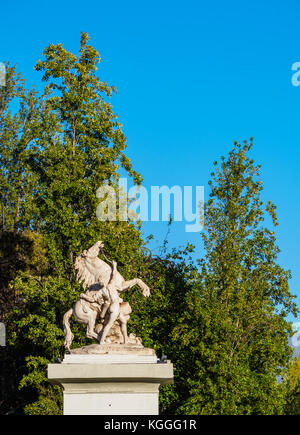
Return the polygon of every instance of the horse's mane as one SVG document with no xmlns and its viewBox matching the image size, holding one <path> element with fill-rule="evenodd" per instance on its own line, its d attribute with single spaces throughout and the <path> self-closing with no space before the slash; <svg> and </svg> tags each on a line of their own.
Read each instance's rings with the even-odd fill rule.
<svg viewBox="0 0 300 435">
<path fill-rule="evenodd" d="M 86 263 L 85 258 L 80 255 L 76 258 L 75 263 L 75 269 L 77 269 L 78 270 L 76 278 L 78 282 L 82 283 L 82 284 L 84 288 L 88 287 L 88 289 L 91 285 L 95 284 L 95 277 L 89 270 L 86 265 Z"/>
</svg>

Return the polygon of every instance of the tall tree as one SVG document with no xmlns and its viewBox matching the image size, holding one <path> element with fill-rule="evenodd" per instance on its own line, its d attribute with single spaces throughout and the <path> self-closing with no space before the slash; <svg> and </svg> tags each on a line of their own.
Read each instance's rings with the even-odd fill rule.
<svg viewBox="0 0 300 435">
<path fill-rule="evenodd" d="M 28 91 L 25 86 L 25 82 L 20 73 L 16 73 L 16 68 L 6 64 L 5 85 L 0 87 L 0 186 L 1 208 L 0 239 L 0 321 L 6 322 L 8 314 L 12 312 L 19 303 L 20 296 L 16 288 L 11 287 L 10 283 L 18 273 L 25 272 L 30 275 L 40 275 L 46 264 L 41 237 L 37 234 L 31 231 L 30 225 L 34 207 L 33 194 L 37 185 L 37 181 L 28 164 L 28 156 L 30 152 L 30 148 L 38 136 L 41 99 L 37 95 L 34 89 Z M 0 410 L 6 412 L 10 409 L 15 409 L 19 407 L 17 378 L 21 376 L 22 371 L 23 359 L 18 351 L 14 352 L 12 348 L 1 348 L 0 366 Z M 6 325 L 9 333 L 10 326 Z"/>
<path fill-rule="evenodd" d="M 6 69 L 5 86 L 0 86 L 0 187 L 1 209 L 0 238 L 0 299 L 1 303 L 0 320 L 15 301 L 16 295 L 9 287 L 9 283 L 15 275 L 17 270 L 23 270 L 29 266 L 31 260 L 29 255 L 33 242 L 33 235 L 29 236 L 21 231 L 29 228 L 33 205 L 33 192 L 36 186 L 36 178 L 30 170 L 27 160 L 30 148 L 38 134 L 38 127 L 40 99 L 34 89 L 28 91 L 25 86 L 25 82 L 20 73 L 16 73 L 16 68 L 10 66 L 7 62 Z"/>
<path fill-rule="evenodd" d="M 136 183 L 140 183 L 141 177 L 132 169 L 130 161 L 125 155 L 126 139 L 107 99 L 115 89 L 97 79 L 96 71 L 100 56 L 94 48 L 88 45 L 88 34 L 82 33 L 79 56 L 70 53 L 60 45 L 51 45 L 44 50 L 45 60 L 37 63 L 36 70 L 44 72 L 43 79 L 47 84 L 38 102 L 37 120 L 32 140 L 18 141 L 22 163 L 35 182 L 28 200 L 24 195 L 27 178 L 23 176 L 13 178 L 14 153 L 12 145 L 7 146 L 7 154 L 3 153 L 8 169 L 5 173 L 11 182 L 5 184 L 8 201 L 18 205 L 17 186 L 21 189 L 27 214 L 22 214 L 22 224 L 18 228 L 40 238 L 33 248 L 35 254 L 40 243 L 39 258 L 33 264 L 46 264 L 43 268 L 37 269 L 25 267 L 17 272 L 15 278 L 10 284 L 10 289 L 18 296 L 16 306 L 5 315 L 8 334 L 8 346 L 1 351 L 7 367 L 10 361 L 19 368 L 9 386 L 3 378 L 4 386 L 1 392 L 5 402 L 1 409 L 30 413 L 61 413 L 61 396 L 55 387 L 51 387 L 46 378 L 46 364 L 62 354 L 63 344 L 62 318 L 65 311 L 70 308 L 82 290 L 75 279 L 74 262 L 80 251 L 100 239 L 104 241 L 107 256 L 118 261 L 119 268 L 127 277 L 134 278 L 144 266 L 142 247 L 144 243 L 140 234 L 139 226 L 127 221 L 101 222 L 96 218 L 96 190 L 105 183 L 117 186 L 121 166 Z M 78 345 L 86 343 L 84 329 L 77 324 L 74 329 L 78 332 Z M 2 128 L 3 136 L 10 123 L 7 117 Z M 14 118 L 12 123 L 17 130 L 19 119 Z M 9 389 L 14 392 L 13 396 L 9 394 Z"/>
<path fill-rule="evenodd" d="M 134 228 L 126 223 L 101 224 L 94 216 L 97 205 L 96 190 L 105 183 L 117 186 L 121 166 L 138 185 L 142 179 L 132 168 L 130 161 L 123 152 L 126 147 L 126 138 L 107 98 L 111 96 L 115 88 L 100 81 L 96 74 L 97 65 L 100 61 L 99 53 L 87 43 L 89 38 L 86 33 L 81 33 L 80 56 L 70 53 L 60 45 L 50 45 L 44 50 L 45 60 L 37 62 L 36 71 L 43 71 L 43 80 L 47 82 L 46 91 L 50 94 L 45 102 L 43 116 L 44 122 L 43 127 L 44 133 L 36 148 L 36 152 L 32 154 L 31 163 L 33 170 L 39 174 L 39 191 L 37 197 L 39 215 L 36 225 L 44 234 L 49 234 L 55 262 L 57 259 L 57 250 L 64 256 L 60 258 L 61 266 L 68 258 L 69 266 L 73 266 L 74 256 L 83 245 L 101 237 L 110 246 L 110 237 L 106 237 L 113 231 L 119 237 L 123 230 L 138 234 Z"/>
<path fill-rule="evenodd" d="M 296 315 L 297 309 L 289 289 L 290 272 L 283 269 L 277 262 L 279 250 L 276 245 L 274 232 L 264 226 L 265 211 L 272 217 L 273 223 L 277 225 L 275 207 L 270 201 L 264 206 L 261 200 L 262 182 L 259 176 L 259 167 L 247 156 L 252 146 L 252 141 L 242 144 L 235 144 L 227 159 L 222 156 L 220 165 L 215 162 L 215 171 L 212 175 L 210 198 L 205 206 L 205 230 L 203 237 L 206 254 L 204 259 L 199 262 L 200 272 L 198 283 L 187 298 L 187 311 L 175 329 L 174 340 L 181 342 L 185 349 L 190 348 L 194 367 L 194 375 L 189 378 L 189 396 L 180 409 L 186 413 L 207 414 L 272 414 L 282 413 L 284 408 L 284 382 L 279 382 L 279 377 L 283 376 L 288 366 L 291 351 L 288 345 L 288 337 L 291 332 L 291 326 L 285 317 L 290 313 Z"/>
<path fill-rule="evenodd" d="M 29 167 L 27 161 L 29 150 L 35 139 L 38 135 L 40 114 L 39 108 L 41 103 L 34 88 L 28 91 L 25 86 L 25 82 L 20 73 L 16 73 L 16 68 L 6 64 L 6 77 L 5 86 L 0 86 L 0 145 L 1 149 L 0 158 L 0 184 L 1 206 L 1 231 L 17 231 L 28 226 L 32 208 L 32 193 L 36 186 L 36 180 Z"/>
</svg>

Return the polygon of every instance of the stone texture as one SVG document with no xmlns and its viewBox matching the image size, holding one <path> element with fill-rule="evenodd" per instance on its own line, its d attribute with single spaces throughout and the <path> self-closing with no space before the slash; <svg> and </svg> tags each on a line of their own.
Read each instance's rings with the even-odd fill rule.
<svg viewBox="0 0 300 435">
<path fill-rule="evenodd" d="M 99 383 L 104 382 L 133 382 L 158 383 L 160 384 L 173 383 L 173 363 L 159 364 L 141 364 L 137 363 L 123 364 L 124 363 L 116 364 L 66 364 L 48 364 L 48 379 L 54 383 L 58 383 L 91 382 L 95 382 Z"/>
<path fill-rule="evenodd" d="M 70 350 L 70 354 L 74 355 L 75 354 L 82 354 L 80 355 L 89 354 L 98 354 L 96 355 L 105 354 L 120 354 L 127 355 L 125 354 L 138 355 L 148 355 L 155 356 L 155 351 L 149 348 L 145 348 L 141 345 L 134 345 L 126 344 L 128 345 L 120 344 L 116 344 L 112 343 L 110 344 L 93 344 Z"/>
<path fill-rule="evenodd" d="M 100 393 L 87 393 L 83 394 L 64 394 L 64 415 L 158 415 L 158 393 L 133 393 L 129 394 L 117 393 L 119 394 L 109 393 L 102 394 Z"/>
<path fill-rule="evenodd" d="M 158 405 L 159 385 L 173 383 L 173 364 L 169 363 L 162 364 L 154 363 L 94 363 L 90 362 L 85 364 L 75 363 L 48 364 L 48 378 L 52 383 L 60 385 L 64 391 L 64 415 L 158 415 Z M 107 357 L 112 358 L 119 355 L 99 355 L 98 358 Z M 83 355 L 68 355 L 72 357 L 86 357 Z"/>
<path fill-rule="evenodd" d="M 86 364 L 128 364 L 132 363 L 137 364 L 153 364 L 157 363 L 157 359 L 156 355 L 147 355 L 125 354 L 114 353 L 112 354 L 66 354 L 63 361 L 63 364 L 79 364 L 77 363 Z"/>
</svg>

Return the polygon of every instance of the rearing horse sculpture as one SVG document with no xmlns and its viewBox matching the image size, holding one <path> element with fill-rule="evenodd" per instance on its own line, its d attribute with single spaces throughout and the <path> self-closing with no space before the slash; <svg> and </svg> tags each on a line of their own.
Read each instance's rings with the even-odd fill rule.
<svg viewBox="0 0 300 435">
<path fill-rule="evenodd" d="M 106 313 L 108 307 L 104 305 L 107 298 L 104 293 L 110 281 L 112 274 L 112 267 L 98 257 L 100 249 L 104 246 L 102 242 L 98 241 L 89 249 L 84 251 L 76 258 L 75 267 L 78 271 L 77 276 L 77 280 L 82 283 L 83 287 L 88 289 L 87 293 L 81 295 L 81 299 L 75 303 L 73 307 L 65 313 L 63 321 L 65 336 L 65 347 L 69 350 L 74 337 L 70 329 L 69 318 L 73 315 L 79 323 L 87 324 L 87 329 L 86 336 L 100 341 L 101 337 L 95 331 L 95 326 L 97 318 L 103 319 L 102 312 Z M 137 278 L 127 281 L 123 277 L 117 270 L 114 275 L 114 282 L 118 292 L 120 293 L 129 289 L 136 285 L 140 287 L 142 294 L 146 297 L 150 296 L 150 289 L 141 279 Z M 120 317 L 123 323 L 129 319 L 131 308 L 128 302 L 122 302 L 120 305 Z M 121 329 L 126 331 L 126 327 Z M 123 341 L 126 342 L 126 336 Z"/>
</svg>

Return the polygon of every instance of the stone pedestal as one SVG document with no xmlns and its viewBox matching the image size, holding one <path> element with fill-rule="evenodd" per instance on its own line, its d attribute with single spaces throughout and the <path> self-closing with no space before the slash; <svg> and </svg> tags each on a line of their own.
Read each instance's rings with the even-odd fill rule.
<svg viewBox="0 0 300 435">
<path fill-rule="evenodd" d="M 158 363 L 155 355 L 87 354 L 67 354 L 61 364 L 48 364 L 48 377 L 49 381 L 62 387 L 64 396 L 64 415 L 158 415 L 158 406 L 159 386 L 164 384 L 173 383 L 173 364 L 169 362 L 165 363 Z"/>
</svg>

